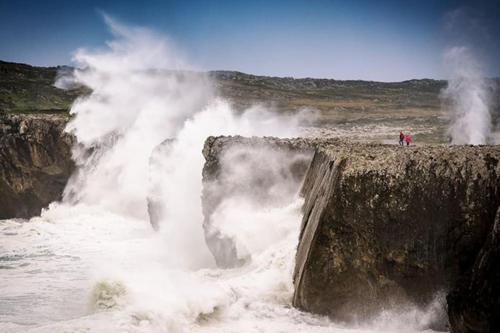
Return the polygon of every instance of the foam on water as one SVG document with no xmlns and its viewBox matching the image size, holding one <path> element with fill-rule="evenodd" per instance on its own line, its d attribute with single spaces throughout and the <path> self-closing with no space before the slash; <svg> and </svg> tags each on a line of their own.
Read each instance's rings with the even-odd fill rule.
<svg viewBox="0 0 500 333">
<path fill-rule="evenodd" d="M 290 306 L 293 289 L 291 276 L 293 268 L 301 201 L 297 200 L 280 212 L 271 212 L 278 221 L 283 214 L 289 217 L 293 211 L 295 219 L 271 247 L 253 256 L 250 264 L 233 270 L 208 269 L 188 270 L 172 268 L 162 235 L 153 232 L 145 221 L 123 217 L 86 206 L 55 205 L 41 217 L 26 221 L 5 220 L 1 222 L 2 248 L 2 266 L 10 261 L 11 269 L 3 269 L 0 278 L 1 287 L 0 318 L 2 332 L 240 332 L 278 332 L 293 331 L 316 332 L 363 332 L 386 331 L 416 331 L 418 327 L 401 326 L 399 319 L 392 314 L 379 323 L 379 330 L 348 328 L 330 322 L 325 318 L 302 313 Z M 415 313 L 412 317 L 422 317 L 423 314 Z"/>
</svg>

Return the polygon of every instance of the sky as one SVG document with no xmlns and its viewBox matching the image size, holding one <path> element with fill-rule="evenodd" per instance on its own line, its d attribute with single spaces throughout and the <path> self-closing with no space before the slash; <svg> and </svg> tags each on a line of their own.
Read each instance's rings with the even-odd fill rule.
<svg viewBox="0 0 500 333">
<path fill-rule="evenodd" d="M 500 76 L 500 0 L 442 0 L 417 1 L 409 0 L 340 0 L 236 1 L 186 0 L 182 1 L 84 0 L 0 0 L 0 60 L 19 62 L 42 66 L 71 65 L 74 52 L 79 48 L 100 48 L 112 37 L 103 19 L 103 13 L 127 25 L 147 27 L 169 38 L 196 67 L 208 70 L 236 70 L 257 75 L 398 81 L 417 78 L 446 78 L 443 55 L 448 47 L 465 46 L 474 50 L 483 65 L 486 76 Z"/>
</svg>

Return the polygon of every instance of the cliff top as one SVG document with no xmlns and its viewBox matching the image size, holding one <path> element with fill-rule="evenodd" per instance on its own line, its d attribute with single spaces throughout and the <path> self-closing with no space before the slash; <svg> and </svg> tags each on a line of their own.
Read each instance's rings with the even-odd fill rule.
<svg viewBox="0 0 500 333">
<path fill-rule="evenodd" d="M 354 143 L 346 141 L 342 141 L 335 144 L 322 145 L 318 150 L 319 154 L 324 154 L 333 160 L 345 159 L 344 172 L 356 174 L 371 172 L 379 172 L 389 175 L 402 175 L 404 166 L 413 165 L 420 169 L 436 172 L 436 168 L 445 169 L 444 172 L 467 172 L 473 169 L 480 173 L 489 172 L 485 167 L 491 164 L 498 169 L 496 173 L 500 174 L 498 163 L 500 159 L 500 145 L 484 145 L 480 146 L 464 145 L 436 145 L 404 146 L 370 143 Z M 479 173 L 477 177 L 482 177 Z"/>
<path fill-rule="evenodd" d="M 341 138 L 287 138 L 265 137 L 217 136 L 207 138 L 203 151 L 206 160 L 213 154 L 218 154 L 222 150 L 233 145 L 246 145 L 251 146 L 271 144 L 278 147 L 282 146 L 288 149 L 317 149 L 319 154 L 323 154 L 332 160 L 345 159 L 344 172 L 363 173 L 376 171 L 394 175 L 401 174 L 404 166 L 412 163 L 419 168 L 423 168 L 433 172 L 436 167 L 466 172 L 466 168 L 472 168 L 477 164 L 487 172 L 483 167 L 487 164 L 493 163 L 497 168 L 497 173 L 500 174 L 498 163 L 500 159 L 500 145 L 483 145 L 479 146 L 465 145 L 446 145 L 442 144 L 411 146 L 404 146 L 376 143 L 366 143 L 354 142 Z"/>
</svg>

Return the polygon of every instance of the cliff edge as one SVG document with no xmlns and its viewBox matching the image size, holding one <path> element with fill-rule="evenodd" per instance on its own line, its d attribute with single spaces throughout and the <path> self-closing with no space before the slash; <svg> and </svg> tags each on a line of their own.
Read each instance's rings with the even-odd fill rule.
<svg viewBox="0 0 500 333">
<path fill-rule="evenodd" d="M 498 257 L 498 227 L 495 218 L 500 202 L 499 164 L 500 146 L 443 146 L 405 147 L 371 144 L 338 144 L 317 149 L 307 173 L 302 189 L 305 201 L 294 275 L 295 291 L 293 303 L 296 307 L 347 322 L 368 318 L 385 309 L 400 308 L 409 305 L 423 306 L 430 303 L 435 295 L 441 292 L 448 293 L 448 312 L 452 332 L 485 332 L 498 330 L 495 313 L 499 313 L 497 280 L 500 268 Z M 485 305 L 469 301 L 479 294 Z"/>
<path fill-rule="evenodd" d="M 215 259 L 218 266 L 226 268 L 237 266 L 245 262 L 247 258 L 242 252 L 234 238 L 225 234 L 218 223 L 216 216 L 220 214 L 226 202 L 237 199 L 248 203 L 252 202 L 262 209 L 269 209 L 273 207 L 279 207 L 292 198 L 298 192 L 316 146 L 329 140 L 299 138 L 289 139 L 283 139 L 271 137 L 254 137 L 250 138 L 237 136 L 208 137 L 202 150 L 206 161 L 204 165 L 203 173 L 202 205 L 204 218 L 203 225 L 206 242 Z"/>
<path fill-rule="evenodd" d="M 51 115 L 10 115 L 0 117 L 0 219 L 13 218 L 26 218 L 40 214 L 41 209 L 53 201 L 60 199 L 67 181 L 74 167 L 71 157 L 71 149 L 74 137 L 64 132 L 67 119 Z"/>
</svg>

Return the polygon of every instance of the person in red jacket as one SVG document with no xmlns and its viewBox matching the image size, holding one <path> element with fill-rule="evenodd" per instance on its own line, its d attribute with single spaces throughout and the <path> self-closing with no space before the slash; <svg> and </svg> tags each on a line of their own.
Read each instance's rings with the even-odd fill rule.
<svg viewBox="0 0 500 333">
<path fill-rule="evenodd" d="M 407 133 L 405 137 L 405 141 L 407 145 L 408 146 L 409 146 L 412 140 L 410 135 L 408 134 Z"/>
<path fill-rule="evenodd" d="M 404 145 L 404 141 L 405 137 L 404 133 L 401 131 L 400 130 L 399 139 L 399 143 L 402 147 Z"/>
</svg>

